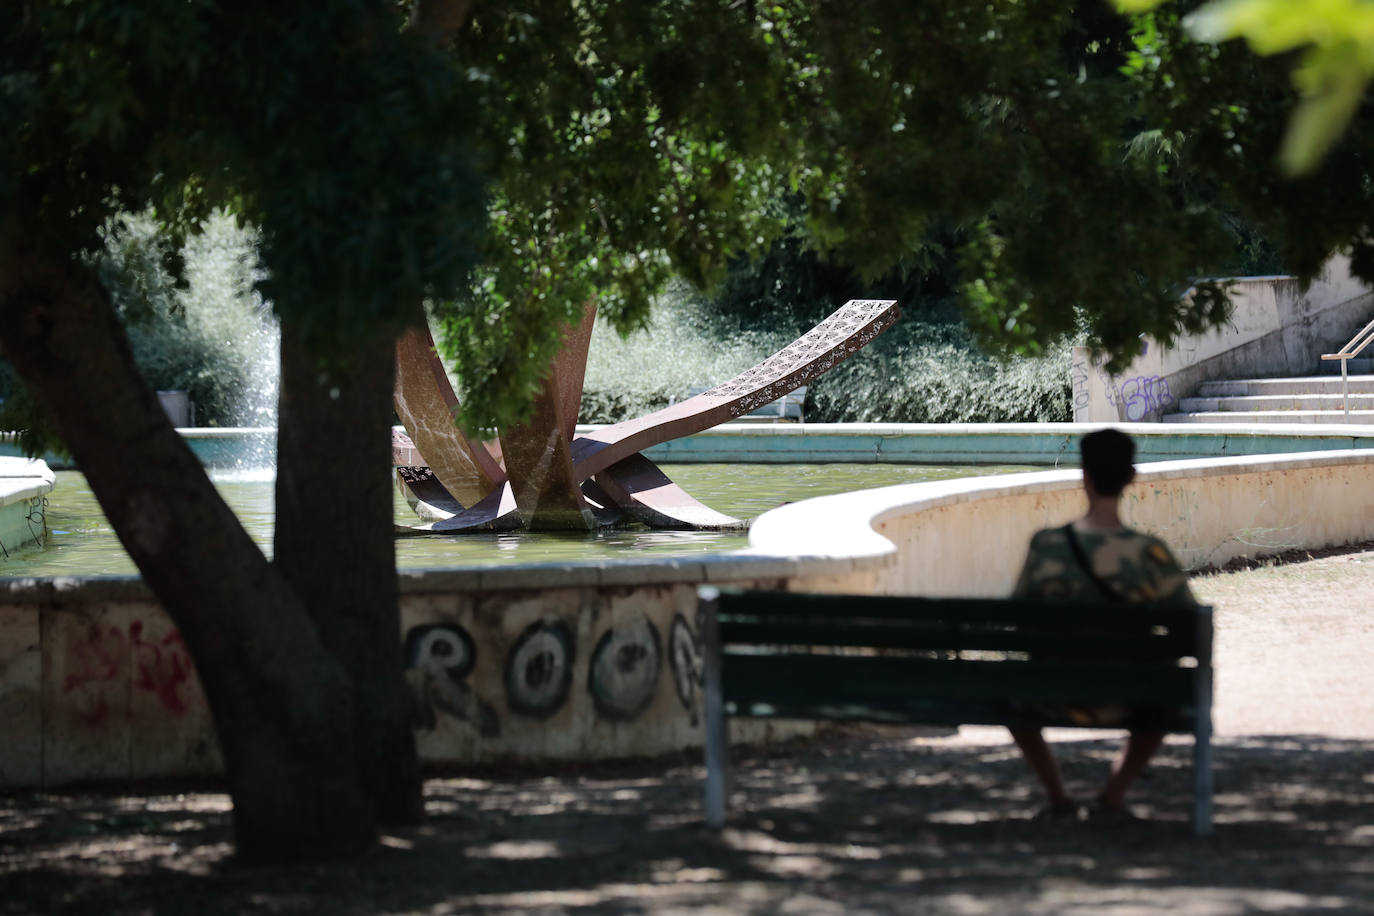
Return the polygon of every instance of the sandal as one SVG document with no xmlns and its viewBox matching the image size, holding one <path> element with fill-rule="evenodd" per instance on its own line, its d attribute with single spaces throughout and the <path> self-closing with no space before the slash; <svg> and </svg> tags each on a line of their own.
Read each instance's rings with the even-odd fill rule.
<svg viewBox="0 0 1374 916">
<path fill-rule="evenodd" d="M 1105 804 L 1098 800 L 1090 810 L 1088 816 L 1092 822 L 1109 825 L 1116 825 L 1138 823 L 1144 820 L 1124 805 L 1115 805 Z"/>
<path fill-rule="evenodd" d="M 1040 823 L 1079 821 L 1082 817 L 1082 809 L 1078 802 L 1067 798 L 1050 803 L 1041 809 L 1032 817 L 1032 821 Z"/>
</svg>

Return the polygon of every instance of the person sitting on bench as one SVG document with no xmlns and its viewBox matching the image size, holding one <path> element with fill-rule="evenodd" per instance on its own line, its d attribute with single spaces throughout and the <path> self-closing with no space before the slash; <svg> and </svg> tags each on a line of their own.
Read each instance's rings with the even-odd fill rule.
<svg viewBox="0 0 1374 916">
<path fill-rule="evenodd" d="M 1158 539 L 1123 526 L 1118 512 L 1122 491 L 1134 479 L 1134 444 L 1130 437 L 1116 429 L 1104 429 L 1084 436 L 1080 444 L 1084 487 L 1088 501 L 1088 513 L 1068 526 L 1041 530 L 1033 536 L 1013 597 L 1053 599 L 1104 598 L 1125 602 L 1162 601 L 1196 604 L 1185 575 L 1166 546 Z M 1089 814 L 1102 819 L 1133 819 L 1124 802 L 1125 793 L 1163 741 L 1163 733 L 1132 730 Z M 1048 795 L 1048 807 L 1038 816 L 1052 820 L 1077 819 L 1082 810 L 1066 791 L 1057 762 L 1039 729 L 1011 729 L 1011 735 Z M 1109 728 L 1128 711 L 1118 708 L 1072 710 L 1086 725 L 1098 722 Z"/>
</svg>

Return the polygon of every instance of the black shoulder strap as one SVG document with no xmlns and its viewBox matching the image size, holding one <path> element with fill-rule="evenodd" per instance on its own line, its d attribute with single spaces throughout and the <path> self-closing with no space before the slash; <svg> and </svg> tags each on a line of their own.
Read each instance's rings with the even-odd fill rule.
<svg viewBox="0 0 1374 916">
<path fill-rule="evenodd" d="M 1103 594 L 1104 596 L 1114 600 L 1121 600 L 1121 595 L 1096 573 L 1086 555 L 1071 522 L 1062 528 L 1078 564 Z"/>
</svg>

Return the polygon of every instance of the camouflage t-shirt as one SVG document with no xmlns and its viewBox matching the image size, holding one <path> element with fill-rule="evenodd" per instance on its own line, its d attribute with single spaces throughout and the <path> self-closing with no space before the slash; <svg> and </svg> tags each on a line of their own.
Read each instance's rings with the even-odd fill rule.
<svg viewBox="0 0 1374 916">
<path fill-rule="evenodd" d="M 1121 599 L 1129 601 L 1195 601 L 1187 585 L 1187 579 L 1167 547 L 1157 538 L 1123 527 L 1104 530 L 1075 530 L 1084 553 L 1096 573 Z M 1088 599 L 1100 599 L 1106 596 L 1079 564 L 1062 527 L 1038 531 L 1031 540 L 1025 564 L 1013 593 L 1013 597 Z"/>
</svg>

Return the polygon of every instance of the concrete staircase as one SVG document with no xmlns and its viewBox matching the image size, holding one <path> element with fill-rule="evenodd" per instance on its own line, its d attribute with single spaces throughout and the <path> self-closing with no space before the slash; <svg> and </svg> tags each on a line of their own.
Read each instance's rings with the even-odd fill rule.
<svg viewBox="0 0 1374 916">
<path fill-rule="evenodd" d="M 1161 420 L 1167 423 L 1302 423 L 1313 424 L 1374 423 L 1374 360 L 1366 357 L 1348 360 L 1349 419 L 1344 414 L 1339 361 L 1329 361 L 1323 364 L 1324 375 L 1290 378 L 1219 380 L 1203 382 L 1194 396 L 1180 399 L 1177 413 L 1162 415 Z"/>
</svg>

